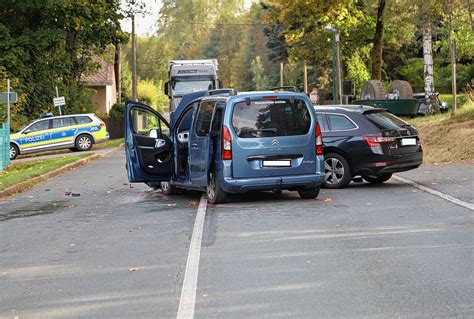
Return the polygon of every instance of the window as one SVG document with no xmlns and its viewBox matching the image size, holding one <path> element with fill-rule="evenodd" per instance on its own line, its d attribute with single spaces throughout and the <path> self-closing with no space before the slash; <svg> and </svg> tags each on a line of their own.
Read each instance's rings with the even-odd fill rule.
<svg viewBox="0 0 474 319">
<path fill-rule="evenodd" d="M 384 111 L 376 111 L 374 112 L 365 112 L 364 115 L 367 119 L 381 129 L 386 129 L 397 130 L 401 128 L 409 126 L 409 124 L 392 114 L 388 112 Z"/>
<path fill-rule="evenodd" d="M 79 116 L 77 117 L 76 118 L 77 124 L 84 124 L 91 123 L 92 121 L 92 119 L 90 117 L 86 116 Z"/>
<path fill-rule="evenodd" d="M 331 130 L 335 131 L 348 130 L 356 129 L 357 127 L 348 117 L 343 115 L 327 114 L 327 116 Z"/>
<path fill-rule="evenodd" d="M 192 107 L 188 109 L 181 119 L 181 122 L 178 124 L 177 133 L 180 133 L 184 131 L 189 131 L 190 127 L 191 127 L 192 119 L 194 111 L 198 105 L 199 104 L 198 102 L 194 102 Z"/>
<path fill-rule="evenodd" d="M 60 118 L 52 119 L 52 128 L 58 128 L 75 125 L 75 122 L 73 118 L 71 117 L 67 117 L 69 118 Z"/>
<path fill-rule="evenodd" d="M 212 115 L 214 107 L 214 102 L 203 102 L 200 107 L 196 120 L 195 126 L 196 134 L 199 136 L 207 136 L 209 135 L 211 120 Z"/>
<path fill-rule="evenodd" d="M 134 133 L 143 136 L 150 136 L 150 132 L 153 130 L 157 130 L 158 137 L 162 137 L 162 134 L 168 135 L 165 133 L 168 129 L 165 124 L 160 121 L 159 117 L 152 113 L 142 109 L 136 108 L 132 108 L 131 115 L 133 130 Z"/>
<path fill-rule="evenodd" d="M 49 119 L 47 120 L 45 120 L 37 122 L 33 124 L 28 128 L 27 127 L 27 131 L 34 132 L 45 130 L 49 129 Z"/>
<path fill-rule="evenodd" d="M 296 99 L 293 101 L 284 99 L 280 100 L 269 100 L 251 101 L 248 106 L 246 102 L 240 102 L 235 104 L 233 112 L 233 126 L 238 136 L 242 138 L 264 137 L 302 135 L 307 134 L 311 125 L 311 116 L 306 103 L 302 100 Z"/>
<path fill-rule="evenodd" d="M 321 131 L 326 132 L 328 131 L 328 128 L 324 119 L 324 114 L 318 113 L 317 115 L 319 126 L 320 124 Z"/>
</svg>

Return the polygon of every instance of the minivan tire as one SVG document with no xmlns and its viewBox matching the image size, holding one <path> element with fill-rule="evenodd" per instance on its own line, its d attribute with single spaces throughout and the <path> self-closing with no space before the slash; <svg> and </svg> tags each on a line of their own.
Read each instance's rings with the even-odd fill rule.
<svg viewBox="0 0 474 319">
<path fill-rule="evenodd" d="M 223 190 L 219 184 L 218 180 L 216 178 L 215 173 L 213 170 L 209 175 L 207 188 L 206 190 L 206 194 L 208 199 L 208 203 L 213 204 L 217 204 L 224 203 L 226 200 L 228 193 Z"/>
<path fill-rule="evenodd" d="M 372 184 L 379 184 L 383 183 L 387 181 L 391 178 L 392 174 L 393 173 L 385 173 L 376 176 L 374 175 L 363 176 L 363 179 Z"/>
<path fill-rule="evenodd" d="M 10 160 L 13 160 L 17 158 L 15 157 L 17 157 L 19 153 L 19 149 L 18 148 L 15 144 L 11 143 L 10 144 Z"/>
<path fill-rule="evenodd" d="M 76 138 L 75 145 L 76 149 L 80 151 L 87 151 L 91 149 L 93 144 L 93 140 L 89 135 L 83 134 L 81 135 L 80 135 Z"/>
<path fill-rule="evenodd" d="M 312 199 L 316 198 L 319 194 L 320 190 L 320 187 L 314 187 L 310 188 L 302 189 L 298 190 L 298 195 L 299 193 L 300 198 L 305 199 Z"/>
<path fill-rule="evenodd" d="M 330 153 L 325 155 L 325 181 L 322 185 L 326 188 L 331 188 L 333 189 L 346 187 L 352 180 L 352 175 L 350 167 L 346 159 L 342 155 L 335 153 Z M 326 181 L 331 177 L 331 182 Z M 336 181 L 332 181 L 335 177 Z M 329 169 L 332 172 L 328 172 Z"/>
<path fill-rule="evenodd" d="M 161 191 L 162 189 L 162 194 L 167 195 L 173 195 L 177 193 L 177 192 L 176 188 L 172 185 L 171 185 L 170 181 L 163 181 L 160 183 Z"/>
</svg>

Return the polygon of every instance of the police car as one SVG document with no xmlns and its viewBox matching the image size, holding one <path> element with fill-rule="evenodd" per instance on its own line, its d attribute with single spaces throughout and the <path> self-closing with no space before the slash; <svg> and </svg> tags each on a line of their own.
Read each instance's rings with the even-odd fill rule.
<svg viewBox="0 0 474 319">
<path fill-rule="evenodd" d="M 51 116 L 38 119 L 28 124 L 10 136 L 10 159 L 13 160 L 20 154 L 24 154 L 49 150 L 68 148 L 75 151 L 86 151 L 91 149 L 94 143 L 104 141 L 109 139 L 109 133 L 107 132 L 105 123 L 93 114 L 77 114 L 75 115 Z"/>
</svg>

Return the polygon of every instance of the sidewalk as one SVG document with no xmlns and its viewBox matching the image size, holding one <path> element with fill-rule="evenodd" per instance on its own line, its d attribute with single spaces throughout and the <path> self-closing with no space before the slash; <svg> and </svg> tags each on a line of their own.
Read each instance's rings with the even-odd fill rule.
<svg viewBox="0 0 474 319">
<path fill-rule="evenodd" d="M 93 147 L 90 151 L 84 152 L 73 152 L 73 151 L 56 154 L 45 155 L 28 157 L 24 158 L 19 158 L 14 160 L 10 162 L 12 164 L 24 162 L 40 160 L 58 157 L 71 156 L 82 154 L 90 154 L 101 155 L 106 153 L 112 149 L 114 148 L 105 148 L 96 150 L 95 151 Z"/>
<path fill-rule="evenodd" d="M 466 161 L 468 162 L 434 165 L 423 165 L 417 169 L 406 172 L 395 174 L 397 175 L 449 195 L 466 202 L 474 203 L 474 161 Z"/>
</svg>

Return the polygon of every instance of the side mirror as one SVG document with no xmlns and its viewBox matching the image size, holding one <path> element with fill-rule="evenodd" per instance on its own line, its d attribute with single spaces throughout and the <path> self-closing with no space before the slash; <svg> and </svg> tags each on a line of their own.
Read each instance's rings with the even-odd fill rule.
<svg viewBox="0 0 474 319">
<path fill-rule="evenodd" d="M 169 84 L 170 82 L 168 81 L 164 83 L 164 94 L 168 96 L 169 96 Z"/>
<path fill-rule="evenodd" d="M 22 133 L 26 135 L 27 134 L 31 133 L 31 130 L 26 130 Z"/>
<path fill-rule="evenodd" d="M 158 137 L 158 130 L 156 129 L 151 129 L 149 132 L 149 137 L 152 138 L 157 139 Z"/>
</svg>

